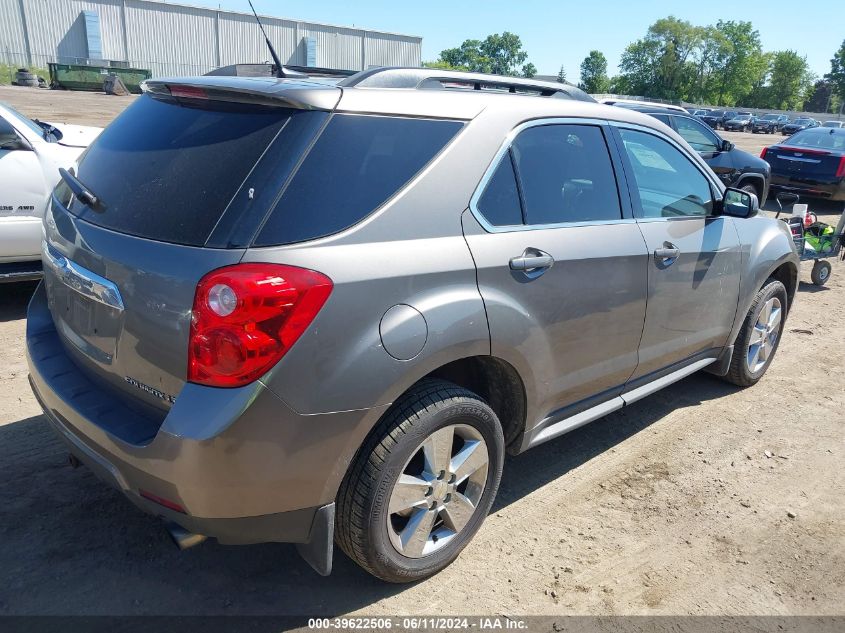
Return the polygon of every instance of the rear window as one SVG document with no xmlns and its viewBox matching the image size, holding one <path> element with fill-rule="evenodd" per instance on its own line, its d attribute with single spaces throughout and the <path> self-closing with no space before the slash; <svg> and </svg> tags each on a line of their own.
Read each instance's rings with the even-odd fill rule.
<svg viewBox="0 0 845 633">
<path fill-rule="evenodd" d="M 336 114 L 332 118 L 291 180 L 255 241 L 255 247 L 294 243 L 319 238 L 344 230 L 365 218 L 382 205 L 409 181 L 457 134 L 463 124 L 455 121 L 364 115 Z"/>
<path fill-rule="evenodd" d="M 86 151 L 79 164 L 77 177 L 102 201 L 104 209 L 96 212 L 74 200 L 70 211 L 90 223 L 121 232 L 156 240 L 196 246 L 203 245 L 247 175 L 279 132 L 297 111 L 288 109 L 209 101 L 179 104 L 145 95 L 140 98 L 109 126 Z"/>
</svg>

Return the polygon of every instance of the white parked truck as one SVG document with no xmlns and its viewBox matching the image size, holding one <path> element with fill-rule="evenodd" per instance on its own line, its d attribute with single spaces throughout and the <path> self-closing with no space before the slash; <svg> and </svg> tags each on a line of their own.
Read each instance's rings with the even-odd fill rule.
<svg viewBox="0 0 845 633">
<path fill-rule="evenodd" d="M 101 131 L 101 128 L 46 122 L 29 119 L 7 104 L 0 102 L 0 282 L 34 279 L 41 276 L 41 221 L 50 194 L 60 178 L 58 168 L 71 168 L 81 153 Z"/>
</svg>

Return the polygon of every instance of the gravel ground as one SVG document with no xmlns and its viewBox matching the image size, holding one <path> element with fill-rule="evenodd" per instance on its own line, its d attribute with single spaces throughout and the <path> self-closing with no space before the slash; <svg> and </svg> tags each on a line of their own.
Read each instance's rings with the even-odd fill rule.
<svg viewBox="0 0 845 633">
<path fill-rule="evenodd" d="M 335 572 L 328 579 L 317 576 L 299 559 L 293 547 L 281 545 L 228 547 L 209 542 L 186 552 L 176 550 L 156 519 L 144 515 L 86 470 L 69 468 L 30 391 L 22 348 L 25 306 L 33 285 L 0 286 L 0 494 L 5 506 L 0 523 L 0 614 L 460 614 L 845 614 L 845 478 L 843 474 L 845 395 L 845 266 L 837 262 L 828 287 L 820 290 L 808 284 L 809 266 L 802 269 L 801 283 L 779 352 L 763 382 L 741 391 L 707 374 L 698 374 L 606 418 L 506 462 L 503 484 L 494 510 L 475 539 L 452 566 L 434 578 L 408 587 L 377 583 L 336 550 Z M 101 95 L 33 91 L 21 98 L 22 89 L 0 87 L 0 97 L 30 115 L 98 125 L 112 117 L 127 100 Z M 727 136 L 753 151 L 777 137 L 731 134 Z M 52 115 L 47 99 L 62 116 Z"/>
</svg>

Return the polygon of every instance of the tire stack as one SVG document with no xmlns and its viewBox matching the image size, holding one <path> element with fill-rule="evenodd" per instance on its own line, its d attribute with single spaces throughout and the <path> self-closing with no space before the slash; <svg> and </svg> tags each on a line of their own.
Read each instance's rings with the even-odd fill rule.
<svg viewBox="0 0 845 633">
<path fill-rule="evenodd" d="M 30 87 L 39 87 L 39 82 L 38 77 L 27 69 L 23 68 L 17 70 L 15 77 L 15 84 L 19 86 Z"/>
</svg>

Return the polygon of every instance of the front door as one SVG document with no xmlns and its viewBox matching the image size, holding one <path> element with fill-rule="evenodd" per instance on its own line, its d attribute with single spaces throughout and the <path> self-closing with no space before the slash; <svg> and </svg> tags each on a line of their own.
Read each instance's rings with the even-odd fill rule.
<svg viewBox="0 0 845 633">
<path fill-rule="evenodd" d="M 715 355 L 721 347 L 727 345 L 737 309 L 739 291 L 741 256 L 738 234 L 731 218 L 713 216 L 714 187 L 700 167 L 677 145 L 651 131 L 621 127 L 616 128 L 626 170 L 635 214 L 649 251 L 648 276 L 648 305 L 639 354 L 639 364 L 632 379 L 644 377 L 675 365 Z"/>
<path fill-rule="evenodd" d="M 618 395 L 637 365 L 637 350 L 645 315 L 648 255 L 643 239 L 626 203 L 622 206 L 606 139 L 606 128 L 596 124 L 534 122 L 516 136 L 510 147 L 503 150 L 485 185 L 477 193 L 464 219 L 466 237 L 477 267 L 479 289 L 485 302 L 491 336 L 492 354 L 513 363 L 527 381 L 540 418 L 556 412 L 567 414 Z"/>
<path fill-rule="evenodd" d="M 724 184 L 728 186 L 735 181 L 738 174 L 730 151 L 722 151 L 722 139 L 706 125 L 690 117 L 678 116 L 671 116 L 674 127 L 680 136 L 706 161 L 708 165 Z"/>
</svg>

